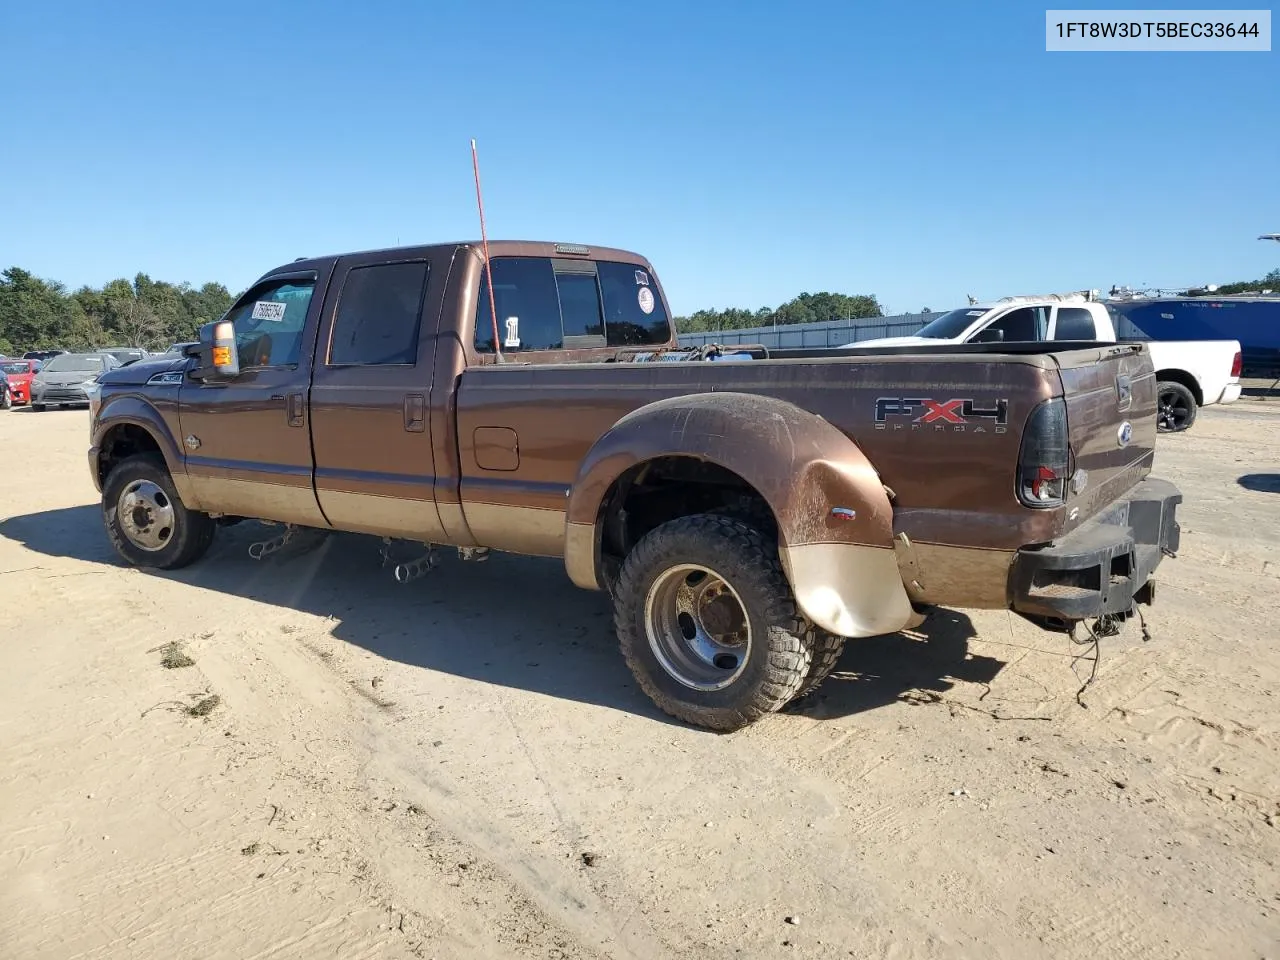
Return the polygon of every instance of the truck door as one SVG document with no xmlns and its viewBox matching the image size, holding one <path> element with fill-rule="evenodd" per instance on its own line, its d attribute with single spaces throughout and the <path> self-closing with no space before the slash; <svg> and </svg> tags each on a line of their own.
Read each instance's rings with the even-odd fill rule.
<svg viewBox="0 0 1280 960">
<path fill-rule="evenodd" d="M 343 529 L 427 541 L 446 540 L 433 496 L 434 470 L 431 426 L 427 411 L 441 302 L 448 274 L 447 268 L 433 271 L 427 257 L 404 258 L 375 253 L 344 258 L 338 263 L 323 312 L 316 349 L 310 404 L 316 495 L 329 523 Z"/>
<path fill-rule="evenodd" d="M 239 299 L 226 318 L 234 323 L 240 363 L 240 375 L 229 381 L 204 383 L 187 379 L 179 393 L 179 418 L 189 480 L 202 510 L 316 526 L 326 526 L 312 487 L 312 452 L 307 420 L 307 393 L 320 301 L 328 273 L 312 270 L 298 273 L 281 273 L 262 281 Z"/>
</svg>

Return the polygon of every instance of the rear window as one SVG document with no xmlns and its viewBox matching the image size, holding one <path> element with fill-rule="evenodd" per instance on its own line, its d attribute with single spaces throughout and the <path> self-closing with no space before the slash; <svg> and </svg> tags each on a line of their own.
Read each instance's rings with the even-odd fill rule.
<svg viewBox="0 0 1280 960">
<path fill-rule="evenodd" d="M 600 346 L 626 346 L 665 343 L 669 338 L 670 322 L 648 271 L 633 264 L 609 261 L 554 260 L 549 258 L 494 258 L 491 263 L 494 279 L 493 297 L 498 313 L 498 334 L 503 352 L 514 352 Z M 474 346 L 480 352 L 493 352 L 493 325 L 487 270 L 481 277 Z"/>
<path fill-rule="evenodd" d="M 1054 340 L 1089 341 L 1096 339 L 1096 334 L 1093 316 L 1088 309 L 1076 307 L 1060 307 L 1058 311 L 1054 336 Z"/>
<path fill-rule="evenodd" d="M 661 299 L 657 294 L 648 271 L 631 264 L 605 261 L 597 264 L 605 312 L 606 338 L 609 346 L 653 345 L 666 342 L 670 335 L 670 323 Z"/>
</svg>

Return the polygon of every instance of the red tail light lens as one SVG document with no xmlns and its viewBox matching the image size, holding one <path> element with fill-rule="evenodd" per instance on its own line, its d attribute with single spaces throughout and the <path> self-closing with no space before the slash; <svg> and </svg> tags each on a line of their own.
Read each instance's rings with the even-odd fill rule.
<svg viewBox="0 0 1280 960">
<path fill-rule="evenodd" d="M 1018 470 L 1018 498 L 1026 506 L 1041 508 L 1055 507 L 1064 504 L 1069 470 L 1068 432 L 1065 401 L 1061 398 L 1054 398 L 1039 405 L 1028 420 L 1022 439 Z"/>
<path fill-rule="evenodd" d="M 1239 377 L 1242 372 L 1242 351 L 1237 351 L 1234 356 L 1230 375 L 1233 377 Z"/>
</svg>

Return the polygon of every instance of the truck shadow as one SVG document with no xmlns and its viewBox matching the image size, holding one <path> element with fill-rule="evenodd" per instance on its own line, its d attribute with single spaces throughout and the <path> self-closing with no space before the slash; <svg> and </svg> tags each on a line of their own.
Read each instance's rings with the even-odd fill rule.
<svg viewBox="0 0 1280 960">
<path fill-rule="evenodd" d="M 918 628 L 887 635 L 848 641 L 834 672 L 813 694 L 788 706 L 787 710 L 817 719 L 841 717 L 881 707 L 922 691 L 942 693 L 952 689 L 956 682 L 990 684 L 1006 664 L 1005 660 L 969 654 L 970 641 L 979 639 L 970 618 L 962 612 L 939 608 Z"/>
<path fill-rule="evenodd" d="M 1280 473 L 1256 473 L 1243 475 L 1238 478 L 1237 483 L 1245 489 L 1256 492 L 1280 493 Z"/>
<path fill-rule="evenodd" d="M 459 561 L 452 550 L 441 551 L 440 565 L 416 583 L 396 583 L 390 565 L 382 566 L 378 538 L 334 533 L 257 562 L 248 557 L 249 544 L 272 535 L 272 529 L 248 522 L 223 529 L 206 559 L 184 570 L 146 574 L 221 594 L 232 595 L 333 620 L 331 636 L 393 661 L 489 683 L 602 706 L 672 723 L 637 687 L 618 652 L 608 596 L 577 589 L 568 580 L 561 561 L 498 554 L 481 563 Z M 892 703 L 911 690 L 947 690 L 955 679 L 987 683 L 1004 664 L 997 660 L 967 657 L 968 643 L 974 632 L 966 615 L 939 610 L 920 630 L 849 642 L 833 677 L 815 694 L 789 709 L 820 717 L 844 716 Z M 12 517 L 0 523 L 0 534 L 42 554 L 113 566 L 123 566 L 106 538 L 96 504 Z M 398 544 L 393 562 L 412 558 L 412 549 Z"/>
</svg>

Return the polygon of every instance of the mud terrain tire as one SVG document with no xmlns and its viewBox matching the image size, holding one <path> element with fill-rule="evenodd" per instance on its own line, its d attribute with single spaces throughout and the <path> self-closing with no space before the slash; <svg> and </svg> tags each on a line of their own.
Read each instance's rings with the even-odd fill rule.
<svg viewBox="0 0 1280 960">
<path fill-rule="evenodd" d="M 737 730 L 778 709 L 794 698 L 810 671 L 811 653 L 794 600 L 778 558 L 776 545 L 748 524 L 730 517 L 701 514 L 668 521 L 645 535 L 624 560 L 615 593 L 615 626 L 625 660 L 642 689 L 666 713 L 693 725 L 721 731 Z M 720 657 L 703 661 L 679 648 L 681 635 L 690 644 L 716 631 L 703 625 L 727 618 L 745 630 L 747 640 L 735 649 L 736 665 L 717 674 Z M 716 591 L 712 600 L 699 607 L 696 630 L 684 614 L 669 616 L 685 596 L 702 589 Z M 662 596 L 676 596 L 672 608 L 662 602 Z M 720 632 L 720 636 L 741 637 L 741 632 Z"/>
</svg>

